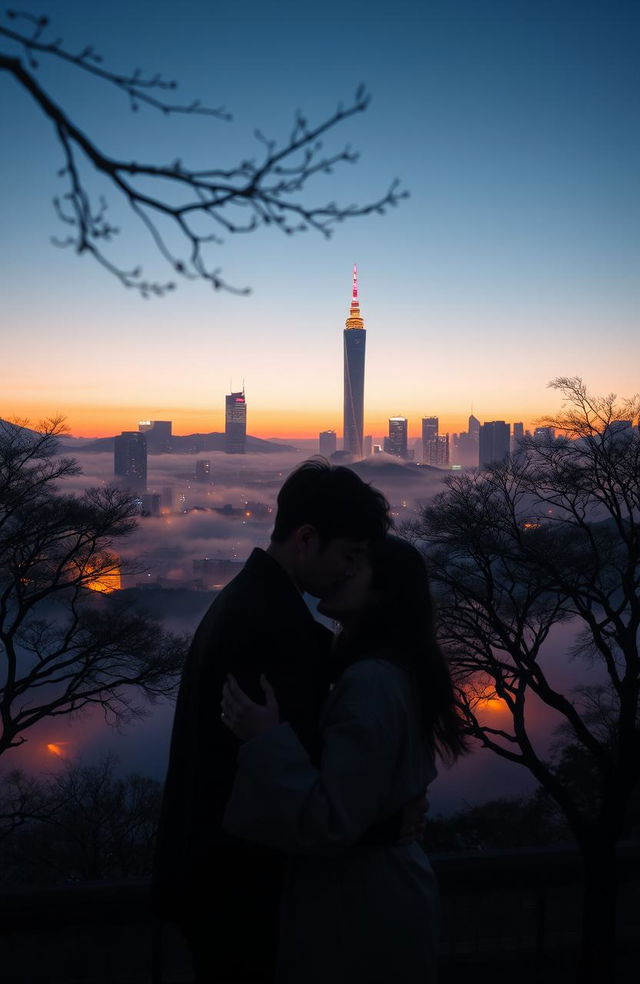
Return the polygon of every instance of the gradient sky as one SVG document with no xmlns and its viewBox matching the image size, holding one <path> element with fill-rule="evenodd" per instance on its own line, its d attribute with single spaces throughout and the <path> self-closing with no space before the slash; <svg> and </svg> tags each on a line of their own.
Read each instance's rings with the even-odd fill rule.
<svg viewBox="0 0 640 984">
<path fill-rule="evenodd" d="M 105 151 L 138 160 L 229 165 L 257 149 L 253 129 L 282 138 L 298 107 L 314 122 L 325 117 L 363 81 L 374 98 L 366 113 L 337 129 L 326 150 L 348 143 L 361 152 L 361 160 L 309 185 L 307 201 L 363 202 L 379 195 L 398 176 L 411 197 L 387 215 L 357 219 L 339 226 L 329 242 L 312 232 L 289 238 L 270 230 L 230 239 L 215 257 L 229 283 L 253 288 L 249 298 L 214 292 L 204 283 L 182 283 L 174 295 L 144 302 L 90 260 L 50 246 L 49 236 L 63 233 L 51 207 L 61 158 L 49 121 L 9 77 L 2 78 L 3 123 L 1 272 L 3 344 L 0 365 L 0 416 L 38 417 L 62 411 L 75 435 L 101 435 L 132 428 L 140 418 L 173 419 L 175 433 L 223 429 L 224 392 L 246 385 L 249 433 L 265 437 L 299 437 L 342 426 L 342 330 L 348 310 L 352 264 L 359 264 L 361 305 L 368 332 L 364 431 L 382 436 L 389 415 L 406 415 L 416 436 L 421 415 L 438 414 L 444 431 L 463 429 L 471 408 L 480 419 L 532 420 L 559 405 L 546 384 L 557 375 L 580 375 L 595 392 L 637 392 L 640 233 L 638 113 L 640 9 L 636 3 L 497 0 L 361 2 L 215 4 L 203 1 L 39 0 L 34 12 L 47 14 L 71 51 L 92 42 L 112 69 L 157 71 L 180 80 L 179 96 L 228 108 L 233 122 L 130 113 L 125 97 L 68 70 L 41 68 L 39 75 Z M 142 232 L 111 193 L 112 217 L 124 226 L 119 258 L 161 279 L 170 275 Z"/>
</svg>

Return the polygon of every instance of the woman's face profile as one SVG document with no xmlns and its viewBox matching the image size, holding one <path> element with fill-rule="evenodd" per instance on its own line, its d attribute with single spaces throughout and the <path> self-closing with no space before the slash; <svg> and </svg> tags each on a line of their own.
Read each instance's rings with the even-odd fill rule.
<svg viewBox="0 0 640 984">
<path fill-rule="evenodd" d="M 364 556 L 358 560 L 358 564 L 353 574 L 343 580 L 337 590 L 320 602 L 317 610 L 324 615 L 341 622 L 352 619 L 365 610 L 372 600 L 372 569 L 368 557 Z"/>
</svg>

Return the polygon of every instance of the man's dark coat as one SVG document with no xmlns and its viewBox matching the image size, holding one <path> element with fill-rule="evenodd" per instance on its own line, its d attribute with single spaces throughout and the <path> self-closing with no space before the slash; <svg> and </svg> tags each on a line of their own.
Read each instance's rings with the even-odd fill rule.
<svg viewBox="0 0 640 984">
<path fill-rule="evenodd" d="M 266 935 L 275 934 L 275 919 L 285 859 L 265 848 L 239 841 L 222 831 L 221 820 L 235 774 L 239 741 L 220 721 L 220 703 L 225 676 L 231 672 L 251 698 L 264 702 L 258 676 L 263 672 L 275 690 L 282 719 L 290 722 L 314 758 L 317 751 L 316 723 L 322 703 L 328 692 L 328 652 L 332 634 L 315 620 L 289 575 L 264 551 L 255 548 L 240 573 L 218 594 L 198 626 L 185 664 L 175 714 L 159 830 L 153 886 L 155 913 L 186 928 L 205 918 L 219 944 L 229 932 L 237 940 L 238 919 L 250 924 L 259 923 Z M 255 926 L 246 926 L 249 940 L 256 946 Z"/>
</svg>

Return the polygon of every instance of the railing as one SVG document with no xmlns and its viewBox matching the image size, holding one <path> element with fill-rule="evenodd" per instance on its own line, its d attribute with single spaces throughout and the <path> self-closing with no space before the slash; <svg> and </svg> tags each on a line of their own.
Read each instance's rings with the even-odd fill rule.
<svg viewBox="0 0 640 984">
<path fill-rule="evenodd" d="M 432 857 L 442 900 L 441 984 L 472 979 L 474 984 L 511 978 L 506 966 L 517 961 L 518 982 L 569 981 L 566 970 L 572 965 L 579 936 L 581 863 L 576 852 L 542 850 L 526 852 L 494 852 Z M 188 951 L 177 929 L 154 921 L 150 908 L 150 887 L 148 882 L 102 883 L 0 893 L 0 974 L 3 984 L 189 984 L 193 981 Z M 640 960 L 640 850 L 636 847 L 621 851 L 619 937 L 622 950 L 632 966 Z M 501 972 L 496 976 L 496 960 Z"/>
</svg>

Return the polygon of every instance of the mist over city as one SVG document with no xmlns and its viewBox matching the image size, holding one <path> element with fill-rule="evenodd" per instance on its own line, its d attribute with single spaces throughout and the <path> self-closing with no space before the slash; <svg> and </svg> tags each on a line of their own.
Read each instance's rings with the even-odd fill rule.
<svg viewBox="0 0 640 984">
<path fill-rule="evenodd" d="M 146 482 L 137 484 L 136 499 L 138 515 L 134 531 L 118 546 L 123 567 L 133 566 L 134 574 L 119 571 L 97 586 L 108 591 L 116 588 L 171 630 L 190 639 L 214 597 L 241 569 L 254 547 L 267 548 L 272 533 L 278 491 L 288 475 L 307 459 L 320 454 L 320 440 L 307 439 L 283 452 L 275 441 L 272 450 L 251 453 L 243 450 L 250 436 L 243 433 L 239 450 L 173 453 L 169 448 L 144 455 Z M 26 744 L 12 754 L 14 765 L 39 774 L 73 761 L 92 763 L 108 752 L 116 758 L 119 772 L 137 771 L 161 780 L 167 763 L 173 701 L 156 704 L 140 704 L 142 718 L 112 729 L 99 711 L 85 713 L 54 725 L 43 723 L 33 729 Z M 353 454 L 335 452 L 336 434 L 330 447 L 323 448 L 338 464 L 347 460 L 350 467 L 387 496 L 396 530 L 410 524 L 445 487 L 446 476 L 458 473 L 455 468 L 426 464 L 430 454 L 443 454 L 440 447 L 433 448 L 433 418 L 427 418 L 425 444 L 418 440 L 412 449 L 403 444 L 395 454 L 381 449 L 358 461 Z M 536 783 L 521 770 L 480 750 L 450 771 L 443 769 L 430 797 L 433 810 L 446 813 L 492 798 L 531 790 Z M 82 472 L 65 480 L 60 490 L 78 495 L 91 488 L 133 484 L 139 478 L 140 462 L 132 462 L 128 475 L 114 474 L 114 451 L 98 450 L 105 442 L 80 441 L 67 434 L 61 438 L 60 452 L 72 453 Z M 562 659 L 576 639 L 572 625 L 558 625 L 551 634 L 544 659 L 557 686 L 565 688 L 601 678 L 597 666 L 589 672 Z M 532 739 L 545 753 L 552 747 L 559 720 L 534 702 L 528 717 Z M 143 422 L 130 439 L 137 446 L 152 422 Z M 315 611 L 317 599 L 306 595 L 306 602 L 319 620 L 333 627 Z M 52 755 L 47 746 L 54 744 L 63 751 Z M 474 452 L 479 453 L 480 426 Z M 390 421 L 391 432 L 398 421 Z"/>
</svg>

